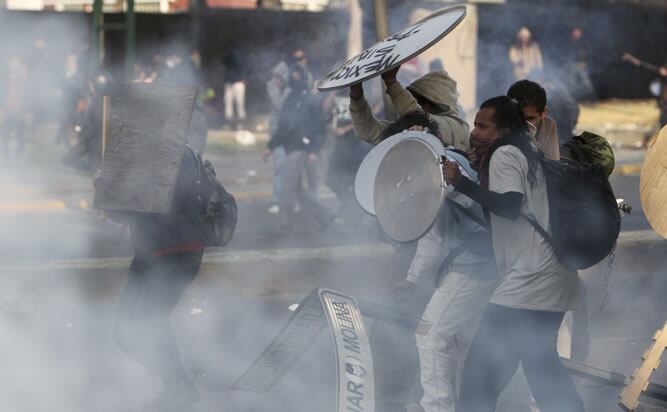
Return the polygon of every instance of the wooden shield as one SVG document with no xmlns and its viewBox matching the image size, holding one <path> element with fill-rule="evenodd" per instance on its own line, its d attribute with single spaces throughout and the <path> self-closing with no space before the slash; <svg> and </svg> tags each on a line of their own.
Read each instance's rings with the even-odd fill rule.
<svg viewBox="0 0 667 412">
<path fill-rule="evenodd" d="M 323 91 L 336 90 L 373 78 L 413 58 L 439 41 L 454 29 L 464 19 L 466 12 L 466 6 L 453 6 L 435 12 L 404 30 L 389 37 L 365 50 L 328 74 L 319 82 L 318 89 Z"/>
<path fill-rule="evenodd" d="M 640 182 L 640 195 L 642 207 L 646 217 L 653 229 L 663 237 L 667 238 L 667 131 L 667 125 L 660 132 L 652 147 L 647 151 L 646 158 L 642 167 Z"/>
<path fill-rule="evenodd" d="M 428 231 L 436 220 L 444 201 L 445 191 L 440 162 L 440 154 L 422 139 L 409 139 L 396 144 L 386 155 L 379 166 L 375 181 L 374 194 L 375 209 L 379 224 L 386 233 L 395 240 L 402 242 L 408 242 L 418 239 Z"/>
<path fill-rule="evenodd" d="M 172 86 L 142 83 L 140 84 L 124 84 L 112 98 L 110 111 L 109 132 L 101 168 L 101 176 L 97 181 L 94 199 L 94 206 L 99 209 L 121 211 L 160 213 L 168 213 L 171 208 L 175 187 L 187 138 L 188 129 L 197 93 L 197 86 Z"/>
</svg>

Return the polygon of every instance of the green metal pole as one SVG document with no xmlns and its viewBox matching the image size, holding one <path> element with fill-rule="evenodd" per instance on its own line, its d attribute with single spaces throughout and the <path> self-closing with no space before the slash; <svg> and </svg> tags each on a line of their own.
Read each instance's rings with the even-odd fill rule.
<svg viewBox="0 0 667 412">
<path fill-rule="evenodd" d="M 92 49 L 92 61 L 90 62 L 92 74 L 93 73 L 99 72 L 103 46 L 102 39 L 103 33 L 102 29 L 103 21 L 103 0 L 94 0 L 93 6 L 92 43 L 91 45 Z"/>
<path fill-rule="evenodd" d="M 132 77 L 136 56 L 136 23 L 134 5 L 134 0 L 127 0 L 126 28 L 125 26 L 126 34 L 126 75 L 129 81 Z"/>
</svg>

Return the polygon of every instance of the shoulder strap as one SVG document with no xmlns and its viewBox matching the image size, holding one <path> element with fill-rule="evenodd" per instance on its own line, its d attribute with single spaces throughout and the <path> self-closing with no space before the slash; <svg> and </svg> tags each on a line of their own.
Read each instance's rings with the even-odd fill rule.
<svg viewBox="0 0 667 412">
<path fill-rule="evenodd" d="M 556 250 L 556 248 L 555 243 L 553 239 L 541 225 L 535 220 L 531 218 L 524 214 L 520 215 L 522 216 L 534 227 L 537 232 L 541 234 L 548 243 Z"/>
</svg>

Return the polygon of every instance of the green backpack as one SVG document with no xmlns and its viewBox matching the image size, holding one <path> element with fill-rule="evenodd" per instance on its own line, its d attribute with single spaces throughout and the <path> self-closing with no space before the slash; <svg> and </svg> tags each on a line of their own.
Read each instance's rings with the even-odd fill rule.
<svg viewBox="0 0 667 412">
<path fill-rule="evenodd" d="M 615 164 L 615 157 L 611 146 L 605 138 L 599 135 L 585 131 L 577 136 L 573 136 L 568 142 L 561 146 L 560 150 L 562 159 L 567 159 L 590 164 L 591 166 L 600 166 L 608 178 L 613 171 Z"/>
</svg>

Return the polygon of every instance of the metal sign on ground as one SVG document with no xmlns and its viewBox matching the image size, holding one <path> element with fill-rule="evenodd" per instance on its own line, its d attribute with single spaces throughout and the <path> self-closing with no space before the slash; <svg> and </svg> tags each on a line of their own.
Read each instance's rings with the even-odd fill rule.
<svg viewBox="0 0 667 412">
<path fill-rule="evenodd" d="M 337 407 L 338 412 L 363 411 L 374 412 L 374 374 L 371 351 L 367 335 L 361 315 L 397 325 L 406 329 L 406 334 L 415 329 L 416 323 L 414 316 L 397 311 L 391 308 L 361 300 L 357 302 L 354 298 L 327 289 L 318 289 L 311 292 L 300 304 L 280 333 L 240 379 L 233 385 L 233 389 L 254 392 L 264 393 L 270 391 L 285 373 L 291 369 L 304 354 L 327 324 L 327 318 L 335 343 L 337 366 L 338 388 Z M 608 386 L 621 387 L 633 385 L 633 379 L 622 374 L 605 370 L 565 358 L 560 358 L 564 367 L 573 375 Z M 661 405 L 667 404 L 667 388 L 661 385 L 649 383 L 647 379 L 637 386 L 644 388 L 636 394 L 643 397 L 644 401 Z M 667 333 L 655 336 L 656 342 L 653 351 L 663 343 L 658 343 L 659 338 Z M 656 367 L 655 357 L 651 357 L 650 366 Z M 623 394 L 629 394 L 627 388 Z"/>
<path fill-rule="evenodd" d="M 362 411 L 373 412 L 375 397 L 372 359 L 369 340 L 360 310 L 355 299 L 349 296 L 328 289 L 319 289 L 313 291 L 302 301 L 278 336 L 232 387 L 237 390 L 264 393 L 270 391 L 280 379 L 305 353 L 328 322 L 333 338 L 336 357 L 338 383 L 337 412 Z"/>
<path fill-rule="evenodd" d="M 337 411 L 345 412 L 375 411 L 375 405 L 373 365 L 369 340 L 360 310 L 355 299 L 330 290 L 320 289 L 320 298 L 326 314 L 333 337 L 336 355 L 338 384 Z"/>
<path fill-rule="evenodd" d="M 318 84 L 318 89 L 324 91 L 337 90 L 370 79 L 396 67 L 413 58 L 438 42 L 454 29 L 464 18 L 466 14 L 466 6 L 454 6 L 437 11 L 402 31 L 390 36 L 347 61 L 324 77 Z"/>
<path fill-rule="evenodd" d="M 278 335 L 269 346 L 251 366 L 245 374 L 231 387 L 238 390 L 263 393 L 270 391 L 284 374 L 303 356 L 326 325 L 324 314 L 317 289 L 308 295 L 299 305 L 290 318 L 288 322 Z"/>
</svg>

